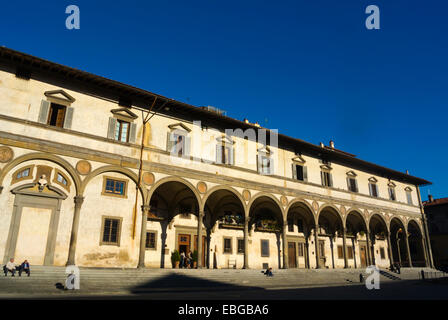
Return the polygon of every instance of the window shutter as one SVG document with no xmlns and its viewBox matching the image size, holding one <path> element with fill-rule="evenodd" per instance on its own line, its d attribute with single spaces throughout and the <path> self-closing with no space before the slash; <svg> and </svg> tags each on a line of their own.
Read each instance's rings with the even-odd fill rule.
<svg viewBox="0 0 448 320">
<path fill-rule="evenodd" d="M 350 178 L 348 177 L 346 178 L 347 184 L 347 186 L 349 191 L 354 191 L 352 190 L 351 189 Z"/>
<path fill-rule="evenodd" d="M 261 173 L 261 163 L 262 163 L 261 159 L 261 155 L 257 155 L 257 170 L 260 175 Z"/>
<path fill-rule="evenodd" d="M 48 117 L 50 106 L 50 102 L 43 100 L 42 99 L 41 103 L 38 120 L 39 123 L 47 124 Z"/>
<path fill-rule="evenodd" d="M 129 140 L 130 143 L 135 143 L 136 141 L 136 123 L 130 123 Z"/>
<path fill-rule="evenodd" d="M 374 195 L 373 192 L 373 184 L 371 183 L 369 183 L 369 187 L 370 195 L 373 196 Z"/>
<path fill-rule="evenodd" d="M 323 171 L 319 172 L 321 173 L 321 182 L 322 186 L 325 186 L 324 180 L 325 182 L 324 176 L 324 172 Z"/>
<path fill-rule="evenodd" d="M 74 110 L 74 108 L 72 107 L 67 107 L 66 110 L 65 118 L 63 126 L 63 128 L 67 129 L 71 129 L 73 116 Z"/>
<path fill-rule="evenodd" d="M 171 132 L 167 132 L 167 152 L 171 153 L 173 148 L 174 142 L 174 138 L 172 133 Z"/>
<path fill-rule="evenodd" d="M 185 142 L 185 153 L 184 155 L 188 157 L 192 156 L 191 155 L 190 153 L 191 147 L 191 138 L 189 137 L 184 136 Z"/>
<path fill-rule="evenodd" d="M 355 192 L 359 192 L 357 179 L 355 179 L 355 188 L 356 188 Z"/>
<path fill-rule="evenodd" d="M 296 166 L 293 162 L 292 167 L 292 178 L 296 180 L 297 180 L 297 173 Z"/>
<path fill-rule="evenodd" d="M 332 187 L 333 187 L 332 173 L 331 175 L 331 173 L 327 174 L 329 175 L 329 186 Z"/>
<path fill-rule="evenodd" d="M 235 164 L 234 159 L 234 149 L 231 145 L 229 148 L 229 152 L 230 162 L 229 164 L 233 165 Z"/>
<path fill-rule="evenodd" d="M 274 174 L 274 167 L 275 163 L 274 162 L 274 158 L 273 160 L 270 156 L 269 161 L 269 174 L 272 175 Z"/>
<path fill-rule="evenodd" d="M 222 145 L 223 144 L 219 143 L 216 146 L 216 163 L 218 164 L 222 164 L 223 162 L 221 149 Z"/>
<path fill-rule="evenodd" d="M 307 171 L 307 167 L 305 166 L 303 166 L 303 181 L 307 182 L 308 180 Z"/>
<path fill-rule="evenodd" d="M 109 124 L 107 137 L 110 139 L 115 139 L 115 129 L 116 127 L 117 119 L 110 117 L 109 120 Z"/>
</svg>

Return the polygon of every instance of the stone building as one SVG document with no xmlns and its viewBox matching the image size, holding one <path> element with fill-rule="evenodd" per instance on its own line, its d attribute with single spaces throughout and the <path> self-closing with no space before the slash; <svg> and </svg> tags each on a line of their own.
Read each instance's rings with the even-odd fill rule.
<svg viewBox="0 0 448 320">
<path fill-rule="evenodd" d="M 172 267 L 171 254 L 176 251 L 198 251 L 198 267 L 221 268 L 358 268 L 373 264 L 386 268 L 394 261 L 400 261 L 403 266 L 432 265 L 431 250 L 419 190 L 428 181 L 365 161 L 335 148 L 334 143 L 316 145 L 262 128 L 258 124 L 232 119 L 216 108 L 193 106 L 105 78 L 1 47 L 0 57 L 0 254 L 4 262 L 12 256 L 19 261 L 26 258 L 34 265 L 67 265 L 106 267 Z"/>
<path fill-rule="evenodd" d="M 433 199 L 433 196 L 429 195 L 428 200 L 423 202 L 424 209 L 426 216 L 427 216 L 430 242 L 433 254 L 434 267 L 448 271 L 448 198 Z"/>
</svg>

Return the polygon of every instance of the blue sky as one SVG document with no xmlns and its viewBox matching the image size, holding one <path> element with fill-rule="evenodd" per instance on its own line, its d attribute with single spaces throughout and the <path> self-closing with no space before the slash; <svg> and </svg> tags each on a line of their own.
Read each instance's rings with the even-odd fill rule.
<svg viewBox="0 0 448 320">
<path fill-rule="evenodd" d="M 2 4 L 0 11 L 0 45 L 113 79 L 198 106 L 211 105 L 226 110 L 227 115 L 239 119 L 247 118 L 252 122 L 258 121 L 261 125 L 316 144 L 334 139 L 337 148 L 356 154 L 360 158 L 404 172 L 407 168 L 410 173 L 434 182 L 429 188 L 434 197 L 448 197 L 448 172 L 445 168 L 447 155 L 448 48 L 446 15 L 448 4 L 438 0 L 302 1 L 134 1 L 74 1 L 9 1 Z M 365 26 L 365 8 L 371 4 L 378 5 L 381 15 L 381 30 L 367 30 Z M 65 29 L 65 7 L 76 4 L 81 10 L 81 30 Z M 428 186 L 422 189 L 423 201 L 427 198 Z"/>
</svg>

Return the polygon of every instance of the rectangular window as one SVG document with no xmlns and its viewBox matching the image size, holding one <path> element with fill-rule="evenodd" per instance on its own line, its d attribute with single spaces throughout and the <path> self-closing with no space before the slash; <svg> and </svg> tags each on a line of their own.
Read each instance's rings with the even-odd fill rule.
<svg viewBox="0 0 448 320">
<path fill-rule="evenodd" d="M 156 232 L 147 232 L 146 243 L 146 249 L 156 249 Z"/>
<path fill-rule="evenodd" d="M 288 232 L 294 232 L 294 221 L 291 219 L 289 219 L 288 222 Z"/>
<path fill-rule="evenodd" d="M 303 243 L 299 243 L 298 246 L 298 255 L 299 257 L 303 257 L 304 255 L 304 245 Z"/>
<path fill-rule="evenodd" d="M 244 254 L 244 239 L 238 239 L 238 253 L 240 254 Z"/>
<path fill-rule="evenodd" d="M 230 238 L 224 238 L 224 251 L 222 252 L 230 254 L 232 253 L 232 239 Z"/>
<path fill-rule="evenodd" d="M 222 146 L 221 147 L 221 163 L 226 164 L 231 164 L 230 152 L 230 147 Z"/>
<path fill-rule="evenodd" d="M 304 181 L 304 167 L 300 165 L 296 165 L 296 179 L 302 181 Z"/>
<path fill-rule="evenodd" d="M 332 180 L 331 173 L 326 171 L 321 171 L 321 176 L 322 184 L 323 186 L 332 187 Z"/>
<path fill-rule="evenodd" d="M 126 196 L 126 181 L 112 179 L 110 178 L 106 178 L 105 181 L 104 194 L 108 194 L 120 196 Z"/>
<path fill-rule="evenodd" d="M 339 246 L 337 247 L 338 253 L 338 259 L 343 259 L 343 246 Z"/>
<path fill-rule="evenodd" d="M 271 159 L 269 157 L 263 156 L 261 158 L 261 173 L 264 174 L 270 174 L 271 170 Z"/>
<path fill-rule="evenodd" d="M 356 180 L 355 178 L 348 178 L 348 183 L 349 191 L 355 192 L 359 192 L 358 191 Z"/>
<path fill-rule="evenodd" d="M 381 259 L 385 259 L 385 250 L 382 246 L 380 249 L 380 253 Z"/>
<path fill-rule="evenodd" d="M 177 156 L 182 157 L 185 153 L 185 138 L 183 135 L 175 134 L 174 135 L 174 147 L 173 151 Z"/>
<path fill-rule="evenodd" d="M 395 189 L 390 187 L 389 188 L 389 199 L 394 201 L 396 200 Z"/>
<path fill-rule="evenodd" d="M 124 142 L 128 142 L 129 140 L 129 135 L 130 123 L 125 121 L 119 120 L 116 121 L 115 134 L 115 140 L 117 141 Z"/>
<path fill-rule="evenodd" d="M 63 129 L 65 117 L 67 107 L 62 105 L 51 103 L 47 122 L 48 125 L 55 126 Z"/>
<path fill-rule="evenodd" d="M 373 183 L 369 183 L 370 196 L 371 195 L 373 197 L 378 197 L 378 189 L 377 184 Z"/>
<path fill-rule="evenodd" d="M 270 253 L 269 252 L 269 240 L 261 240 L 261 256 L 264 257 L 269 257 Z"/>
<path fill-rule="evenodd" d="M 347 253 L 348 259 L 353 259 L 353 248 L 352 246 L 348 246 L 347 249 Z"/>
<path fill-rule="evenodd" d="M 121 225 L 121 221 L 120 219 L 110 218 L 104 218 L 103 221 L 103 230 L 102 243 L 100 244 L 107 245 L 119 245 L 120 229 Z"/>
<path fill-rule="evenodd" d="M 408 204 L 411 205 L 413 204 L 412 198 L 412 194 L 411 191 L 406 191 L 407 201 Z"/>
</svg>

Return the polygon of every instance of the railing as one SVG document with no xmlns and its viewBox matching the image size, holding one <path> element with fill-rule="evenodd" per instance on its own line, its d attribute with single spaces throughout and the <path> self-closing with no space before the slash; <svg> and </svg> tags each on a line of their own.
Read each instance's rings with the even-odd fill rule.
<svg viewBox="0 0 448 320">
<path fill-rule="evenodd" d="M 421 280 L 438 279 L 442 278 L 446 278 L 448 277 L 448 273 L 441 271 L 432 271 L 428 272 L 421 270 L 423 271 L 419 272 L 419 279 Z"/>
</svg>

